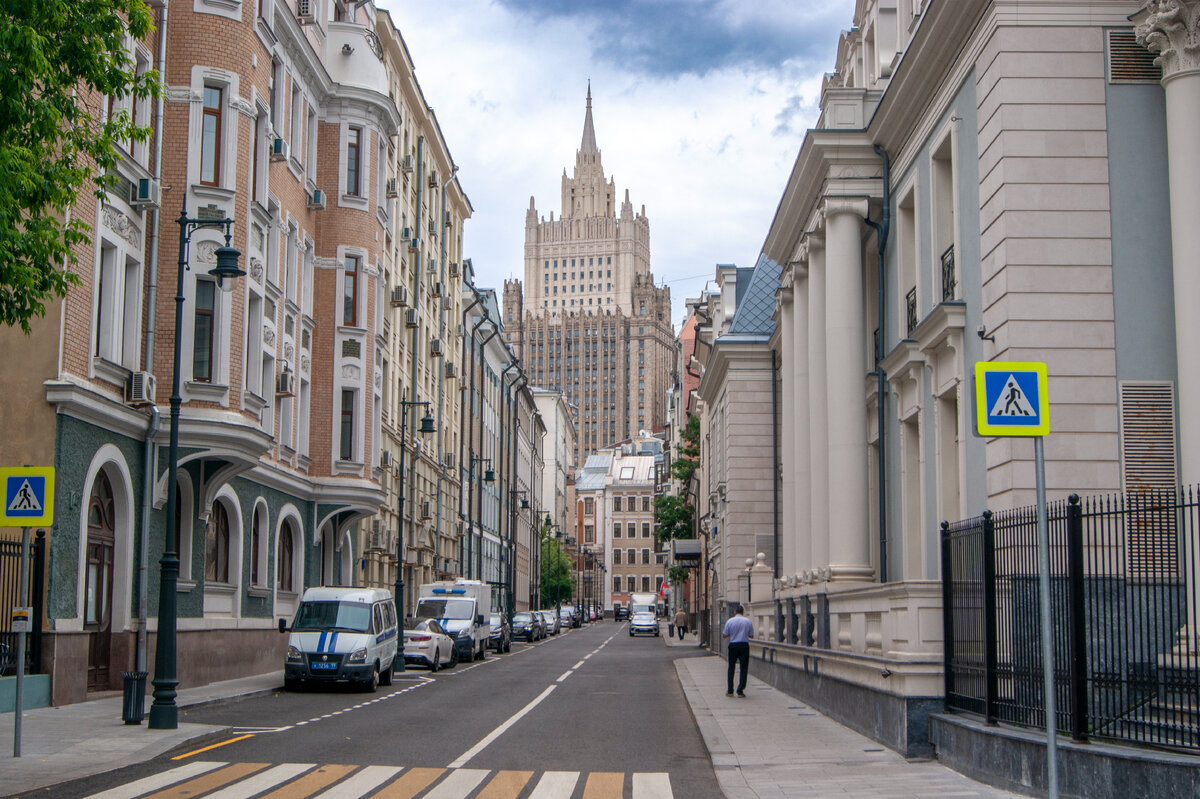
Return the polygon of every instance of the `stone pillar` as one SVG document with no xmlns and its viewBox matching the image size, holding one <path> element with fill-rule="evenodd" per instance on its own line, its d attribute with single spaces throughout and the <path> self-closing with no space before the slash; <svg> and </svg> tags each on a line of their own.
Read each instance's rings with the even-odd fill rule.
<svg viewBox="0 0 1200 799">
<path fill-rule="evenodd" d="M 829 563 L 829 505 L 827 403 L 825 387 L 826 379 L 826 350 L 825 241 L 823 233 L 809 233 L 806 238 L 809 254 L 807 289 L 808 311 L 808 366 L 810 510 L 809 532 L 811 545 L 809 565 L 804 576 L 808 579 L 817 579 L 826 573 Z"/>
<path fill-rule="evenodd" d="M 1200 337 L 1200 315 L 1195 312 L 1200 296 L 1200 272 L 1195 261 L 1200 248 L 1200 176 L 1200 149 L 1195 141 L 1200 125 L 1200 0 L 1151 0 L 1133 17 L 1137 41 L 1159 56 L 1155 59 L 1162 69 L 1165 96 L 1177 363 L 1180 482 L 1186 485 L 1200 482 L 1200 420 L 1194 410 L 1200 406 L 1200 360 L 1195 353 L 1195 346 Z M 1200 669 L 1200 620 L 1195 616 L 1200 599 L 1200 575 L 1192 558 L 1188 558 L 1186 572 L 1188 588 L 1188 626 L 1181 632 L 1177 648 L 1170 658 L 1172 667 Z"/>
<path fill-rule="evenodd" d="M 1200 299 L 1200 271 L 1195 263 L 1200 248 L 1200 160 L 1196 137 L 1200 131 L 1200 20 L 1200 0 L 1152 0 L 1135 16 L 1137 41 L 1159 56 L 1156 60 L 1163 70 L 1162 84 L 1165 92 L 1176 339 L 1178 383 L 1180 479 L 1183 484 L 1200 483 L 1200 419 L 1194 411 L 1200 404 L 1200 359 L 1195 354 L 1196 341 L 1200 341 L 1200 315 L 1195 311 Z"/>
<path fill-rule="evenodd" d="M 828 424 L 828 484 L 832 490 L 829 497 L 830 547 L 830 579 L 837 581 L 865 581 L 874 577 L 870 561 L 865 390 L 866 363 L 864 305 L 862 223 L 868 212 L 867 199 L 833 199 L 825 200 L 827 245 L 826 266 L 826 384 Z"/>
<path fill-rule="evenodd" d="M 792 440 L 794 476 L 787 484 L 794 494 L 794 506 L 796 510 L 793 526 L 796 536 L 794 547 L 795 559 L 789 575 L 801 573 L 811 568 L 812 562 L 811 494 L 809 362 L 809 311 L 807 271 L 797 264 L 793 279 L 793 348 L 790 354 L 793 383 L 795 434 Z M 807 258 L 808 246 L 806 241 L 803 252 Z"/>
<path fill-rule="evenodd" d="M 796 451 L 795 442 L 797 427 L 795 408 L 795 382 L 793 377 L 792 354 L 796 345 L 795 340 L 793 285 L 793 266 L 786 266 L 778 294 L 779 315 L 780 419 L 778 450 L 780 457 L 780 487 L 779 572 L 780 576 L 794 573 L 796 566 L 796 549 L 797 507 L 794 488 L 796 478 Z"/>
</svg>

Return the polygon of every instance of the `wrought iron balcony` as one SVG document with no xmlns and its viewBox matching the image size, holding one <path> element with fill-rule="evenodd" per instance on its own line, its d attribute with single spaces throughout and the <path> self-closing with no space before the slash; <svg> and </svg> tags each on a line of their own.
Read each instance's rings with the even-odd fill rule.
<svg viewBox="0 0 1200 799">
<path fill-rule="evenodd" d="M 940 255 L 942 282 L 942 301 L 945 302 L 953 301 L 956 297 L 956 290 L 957 284 L 956 279 L 955 268 L 954 245 L 952 244 Z"/>
<path fill-rule="evenodd" d="M 918 323 L 917 312 L 917 301 L 916 288 L 915 286 L 906 293 L 906 312 L 907 328 L 906 326 L 907 335 L 911 335 L 915 329 Z"/>
</svg>

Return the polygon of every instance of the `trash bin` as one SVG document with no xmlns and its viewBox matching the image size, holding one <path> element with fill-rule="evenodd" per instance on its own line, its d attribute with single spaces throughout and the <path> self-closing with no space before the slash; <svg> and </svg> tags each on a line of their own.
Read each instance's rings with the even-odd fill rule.
<svg viewBox="0 0 1200 799">
<path fill-rule="evenodd" d="M 141 724 L 144 717 L 144 700 L 146 681 L 149 672 L 123 672 L 123 690 L 122 719 L 125 724 Z"/>
<path fill-rule="evenodd" d="M 675 631 L 675 626 L 673 622 L 668 622 L 669 633 L 669 637 L 674 639 Z"/>
</svg>

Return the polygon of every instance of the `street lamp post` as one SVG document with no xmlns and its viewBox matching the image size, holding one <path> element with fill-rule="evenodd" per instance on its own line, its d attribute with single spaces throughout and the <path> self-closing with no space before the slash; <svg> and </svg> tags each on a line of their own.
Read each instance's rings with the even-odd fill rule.
<svg viewBox="0 0 1200 799">
<path fill-rule="evenodd" d="M 475 482 L 474 471 L 477 464 L 486 462 L 489 466 L 483 473 L 479 488 L 480 506 L 482 511 L 482 482 L 495 483 L 495 471 L 491 468 L 492 458 L 471 456 L 468 474 L 470 493 L 468 512 L 468 543 L 474 544 L 474 502 L 473 498 Z M 474 553 L 477 567 L 473 576 L 477 579 L 482 579 L 482 545 L 483 541 L 481 532 L 478 551 Z M 471 550 L 467 556 L 467 577 L 471 577 Z"/>
<path fill-rule="evenodd" d="M 176 729 L 178 725 L 178 710 L 175 699 L 178 684 L 176 667 L 177 649 L 177 596 L 179 561 L 176 549 L 176 495 L 177 487 L 179 426 L 182 398 L 180 392 L 180 372 L 184 293 L 184 274 L 188 269 L 189 247 L 192 233 L 202 227 L 220 227 L 224 228 L 225 244 L 215 250 L 216 267 L 208 272 L 216 278 L 219 289 L 232 291 L 234 280 L 246 273 L 238 267 L 240 252 L 231 246 L 233 220 L 225 217 L 218 219 L 188 218 L 185 201 L 178 219 L 180 234 L 176 297 L 172 387 L 170 399 L 170 420 L 166 522 L 166 538 L 160 564 L 160 585 L 153 698 L 148 723 L 150 729 Z"/>
<path fill-rule="evenodd" d="M 408 401 L 406 391 L 400 401 L 401 411 L 401 446 L 399 458 L 398 519 L 398 529 L 396 559 L 396 571 L 394 587 L 394 601 L 398 618 L 402 625 L 405 617 L 405 604 L 403 572 L 405 539 L 404 534 L 404 515 L 406 495 L 406 463 L 405 440 L 408 434 L 407 421 L 409 407 L 420 406 L 426 408 L 426 415 L 422 418 L 419 433 L 428 434 L 435 432 L 434 420 L 428 412 L 430 403 L 423 401 Z M 400 670 L 404 671 L 404 661 L 400 658 Z"/>
</svg>

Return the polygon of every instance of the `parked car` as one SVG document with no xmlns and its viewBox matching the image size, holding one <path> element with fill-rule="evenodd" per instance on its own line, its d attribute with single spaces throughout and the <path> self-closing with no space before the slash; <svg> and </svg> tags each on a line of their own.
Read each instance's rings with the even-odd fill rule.
<svg viewBox="0 0 1200 799">
<path fill-rule="evenodd" d="M 628 608 L 621 605 L 616 605 L 613 612 L 614 620 L 617 621 L 621 621 L 628 618 Z"/>
<path fill-rule="evenodd" d="M 560 619 L 557 613 L 552 610 L 541 610 L 536 612 L 542 617 L 544 627 L 547 635 L 558 635 L 561 629 Z"/>
<path fill-rule="evenodd" d="M 545 637 L 544 625 L 539 614 L 530 612 L 519 612 L 514 614 L 511 634 L 514 639 L 522 639 L 530 643 L 535 642 Z"/>
<path fill-rule="evenodd" d="M 629 635 L 632 637 L 638 634 L 650 634 L 658 637 L 660 633 L 658 621 L 654 613 L 644 611 L 634 613 L 630 622 Z"/>
<path fill-rule="evenodd" d="M 288 634 L 284 680 L 286 689 L 294 690 L 306 684 L 353 683 L 375 692 L 378 686 L 392 684 L 393 662 L 397 654 L 397 616 L 391 593 L 383 589 L 315 587 L 305 591 L 291 628 L 282 617 L 278 622 L 279 632 Z"/>
<path fill-rule="evenodd" d="M 498 613 L 492 613 L 489 618 L 490 624 L 490 633 L 487 645 L 498 653 L 511 651 L 511 629 L 504 614 Z"/>
<path fill-rule="evenodd" d="M 575 615 L 570 608 L 564 607 L 558 611 L 560 625 L 564 628 L 573 628 L 578 626 Z"/>
<path fill-rule="evenodd" d="M 458 663 L 458 654 L 452 639 L 435 619 L 420 619 L 408 618 L 405 623 L 404 640 L 404 658 L 406 664 L 423 665 L 434 673 L 444 666 L 453 667 Z"/>
<path fill-rule="evenodd" d="M 588 621 L 593 622 L 597 621 L 597 613 L 594 608 L 590 608 L 587 612 Z"/>
</svg>

